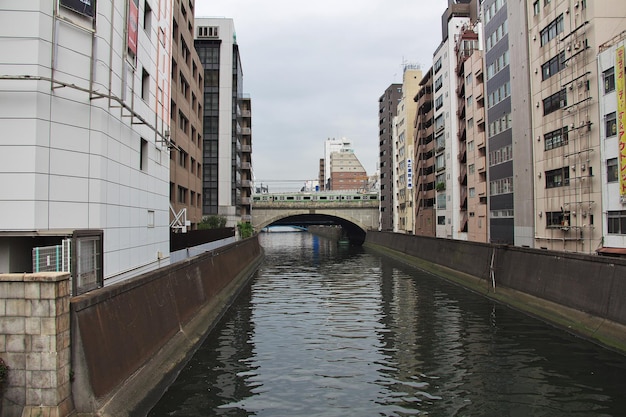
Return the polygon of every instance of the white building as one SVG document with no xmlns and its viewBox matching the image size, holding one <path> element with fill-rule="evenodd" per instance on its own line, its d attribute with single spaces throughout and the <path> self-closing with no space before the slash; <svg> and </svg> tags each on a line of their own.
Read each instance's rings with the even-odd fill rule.
<svg viewBox="0 0 626 417">
<path fill-rule="evenodd" d="M 86 288 L 116 281 L 167 263 L 169 254 L 169 162 L 168 142 L 170 87 L 171 2 L 162 0 L 118 2 L 100 0 L 96 3 L 82 0 L 60 0 L 36 2 L 3 2 L 3 21 L 13 23 L 2 26 L 0 76 L 0 124 L 3 132 L 0 142 L 0 272 L 24 272 L 63 267 L 56 265 L 56 255 L 44 256 L 42 265 L 31 264 L 33 247 L 56 245 L 73 236 L 72 274 L 75 284 Z"/>
<path fill-rule="evenodd" d="M 458 131 L 458 121 L 456 115 L 458 104 L 457 95 L 455 91 L 457 85 L 455 72 L 457 63 L 455 51 L 455 36 L 459 34 L 463 27 L 470 22 L 468 4 L 451 4 L 446 11 L 442 20 L 442 42 L 434 54 L 433 63 L 433 85 L 435 128 L 435 161 L 436 177 L 435 184 L 437 192 L 436 201 L 436 214 L 437 218 L 436 235 L 440 237 L 467 240 L 467 233 L 459 232 L 461 220 L 459 184 L 458 179 L 460 167 L 458 158 L 459 148 L 459 143 L 456 136 Z"/>
<path fill-rule="evenodd" d="M 625 72 L 626 58 L 626 32 L 622 32 L 620 36 L 605 44 L 600 46 L 600 52 L 598 56 L 598 72 L 600 121 L 599 125 L 601 142 L 601 158 L 603 167 L 601 171 L 602 181 L 602 247 L 598 249 L 599 253 L 610 255 L 626 255 L 626 175 L 620 175 L 620 172 L 626 172 L 626 155 L 619 155 L 620 144 L 626 144 L 626 117 L 620 122 L 619 115 L 626 111 L 626 76 Z M 618 102 L 620 94 L 623 98 L 621 106 Z"/>
</svg>

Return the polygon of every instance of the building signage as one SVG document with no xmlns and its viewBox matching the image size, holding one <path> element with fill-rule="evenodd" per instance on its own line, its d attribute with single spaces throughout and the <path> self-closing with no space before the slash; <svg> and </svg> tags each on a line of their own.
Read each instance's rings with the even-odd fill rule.
<svg viewBox="0 0 626 417">
<path fill-rule="evenodd" d="M 618 129 L 619 167 L 619 174 L 620 194 L 622 201 L 626 198 L 626 117 L 626 95 L 625 52 L 625 48 L 622 46 L 617 49 L 616 54 L 615 77 L 616 75 L 617 107 L 618 115 L 617 119 Z"/>
<path fill-rule="evenodd" d="M 128 39 L 127 37 L 128 51 L 135 57 L 137 54 L 138 23 L 139 14 L 138 5 L 138 0 L 129 0 L 128 22 L 127 27 Z"/>
<path fill-rule="evenodd" d="M 412 159 L 407 159 L 407 187 L 408 189 L 412 189 L 413 187 L 413 182 L 412 184 L 413 176 L 413 172 Z"/>
<path fill-rule="evenodd" d="M 80 14 L 91 18 L 95 18 L 96 0 L 59 0 L 59 4 L 64 7 Z"/>
</svg>

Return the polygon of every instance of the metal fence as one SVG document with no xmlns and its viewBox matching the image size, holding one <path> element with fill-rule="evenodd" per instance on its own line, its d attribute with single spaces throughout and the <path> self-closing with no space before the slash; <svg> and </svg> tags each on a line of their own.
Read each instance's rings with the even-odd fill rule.
<svg viewBox="0 0 626 417">
<path fill-rule="evenodd" d="M 61 245 L 57 245 L 44 247 L 36 247 L 32 249 L 33 272 L 70 272 L 71 268 L 71 239 L 64 239 Z"/>
</svg>

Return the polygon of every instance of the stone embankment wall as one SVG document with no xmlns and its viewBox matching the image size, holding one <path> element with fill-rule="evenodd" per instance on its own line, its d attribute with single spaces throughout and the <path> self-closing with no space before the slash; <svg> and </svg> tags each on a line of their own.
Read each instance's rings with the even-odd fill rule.
<svg viewBox="0 0 626 417">
<path fill-rule="evenodd" d="M 476 291 L 530 313 L 609 347 L 626 352 L 626 260 L 597 256 L 455 240 L 382 232 L 368 232 L 365 245 L 393 250 L 396 255 L 413 257 L 410 263 L 445 276 Z"/>
<path fill-rule="evenodd" d="M 73 393 L 74 404 L 78 412 L 103 416 L 143 415 L 174 379 L 179 371 L 257 268 L 264 256 L 256 235 L 254 237 L 169 266 L 110 287 L 103 288 L 71 299 L 72 329 L 72 364 L 74 372 Z"/>
<path fill-rule="evenodd" d="M 8 378 L 4 387 L 0 387 L 0 413 L 1 417 L 40 416 L 67 416 L 72 410 L 70 375 L 70 277 L 68 273 L 37 273 L 35 274 L 0 274 L 0 356 L 9 367 Z"/>
</svg>

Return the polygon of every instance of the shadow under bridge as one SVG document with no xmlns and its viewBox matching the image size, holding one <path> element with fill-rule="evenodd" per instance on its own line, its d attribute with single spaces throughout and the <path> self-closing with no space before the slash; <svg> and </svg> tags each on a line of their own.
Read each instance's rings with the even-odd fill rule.
<svg viewBox="0 0 626 417">
<path fill-rule="evenodd" d="M 377 230 L 379 222 L 378 218 L 379 202 L 377 193 L 295 193 L 291 194 L 264 194 L 252 196 L 252 225 L 257 232 L 270 225 L 285 225 L 305 227 L 313 225 L 337 225 L 341 226 L 345 235 L 350 241 L 350 243 L 360 245 L 365 241 L 365 237 L 368 230 Z"/>
</svg>

